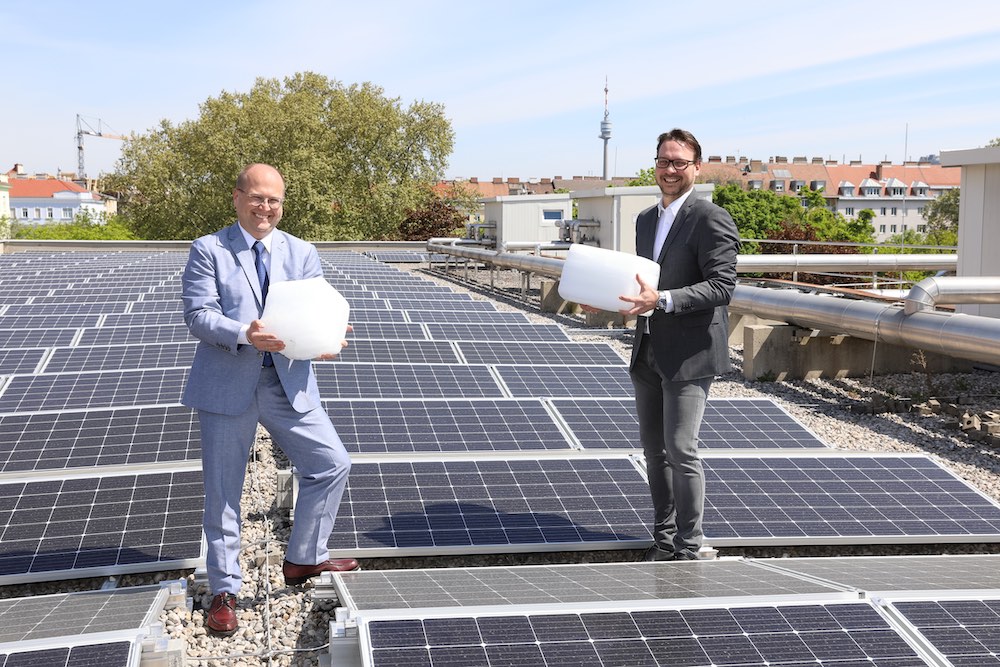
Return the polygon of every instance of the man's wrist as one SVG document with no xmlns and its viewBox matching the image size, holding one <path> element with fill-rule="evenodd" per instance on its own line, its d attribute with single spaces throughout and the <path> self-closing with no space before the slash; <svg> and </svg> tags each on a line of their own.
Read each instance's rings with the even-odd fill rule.
<svg viewBox="0 0 1000 667">
<path fill-rule="evenodd" d="M 655 307 L 657 309 L 666 312 L 669 306 L 670 301 L 669 296 L 669 292 L 665 290 L 658 292 L 658 298 Z"/>
</svg>

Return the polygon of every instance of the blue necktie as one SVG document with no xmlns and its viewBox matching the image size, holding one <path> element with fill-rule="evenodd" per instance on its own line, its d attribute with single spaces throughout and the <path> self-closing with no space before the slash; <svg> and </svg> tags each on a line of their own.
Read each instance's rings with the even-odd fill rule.
<svg viewBox="0 0 1000 667">
<path fill-rule="evenodd" d="M 260 241 L 255 241 L 252 247 L 255 254 L 255 266 L 261 290 L 262 298 L 262 305 L 266 301 L 269 285 L 269 279 L 263 259 L 264 246 Z M 273 361 L 270 352 L 263 352 L 263 366 L 273 366 Z"/>
</svg>

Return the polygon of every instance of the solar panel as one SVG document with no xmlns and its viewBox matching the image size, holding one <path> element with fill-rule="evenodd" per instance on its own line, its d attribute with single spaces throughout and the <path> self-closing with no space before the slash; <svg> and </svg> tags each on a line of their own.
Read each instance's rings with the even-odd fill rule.
<svg viewBox="0 0 1000 667">
<path fill-rule="evenodd" d="M 178 405 L 156 407 L 12 414 L 0 416 L 0 473 L 105 466 L 143 464 L 198 460 L 200 456 L 200 437 L 195 413 L 189 408 Z"/>
<path fill-rule="evenodd" d="M 363 570 L 335 574 L 333 580 L 341 604 L 354 611 L 400 609 L 461 607 L 512 606 L 521 610 L 528 605 L 602 604 L 611 602 L 695 599 L 829 594 L 845 597 L 838 589 L 793 575 L 774 571 L 765 571 L 741 560 L 707 560 L 703 561 L 637 562 L 384 570 Z M 317 596 L 322 593 L 317 583 Z"/>
<path fill-rule="evenodd" d="M 133 667 L 139 663 L 138 649 L 135 643 L 126 641 L 111 641 L 79 645 L 20 651 L 11 648 L 8 652 L 0 651 L 0 667 Z"/>
<path fill-rule="evenodd" d="M 30 373 L 35 371 L 42 359 L 46 355 L 46 350 L 41 348 L 31 349 L 20 349 L 0 348 L 0 375 L 5 375 L 21 373 Z"/>
<path fill-rule="evenodd" d="M 404 311 L 380 309 L 356 308 L 352 306 L 349 315 L 350 323 L 356 327 L 358 323 L 388 324 L 393 323 L 403 323 L 407 321 L 406 313 Z"/>
<path fill-rule="evenodd" d="M 110 590 L 88 591 L 5 599 L 0 600 L 0 653 L 6 644 L 39 640 L 50 640 L 54 637 L 71 637 L 99 633 L 124 633 L 132 630 L 137 636 L 140 629 L 157 621 L 157 617 L 164 604 L 167 591 L 159 586 L 142 586 Z"/>
<path fill-rule="evenodd" d="M 624 458 L 540 459 L 520 458 L 399 462 L 371 462 L 355 459 L 329 547 L 334 553 L 372 556 L 423 553 L 460 553 L 615 548 L 648 545 L 650 538 L 648 523 L 649 491 L 634 462 Z"/>
<path fill-rule="evenodd" d="M 496 325 L 492 324 L 460 323 L 425 323 L 431 339 L 457 341 L 461 340 L 486 342 L 491 341 L 556 341 L 569 342 L 569 337 L 560 326 L 553 324 Z"/>
<path fill-rule="evenodd" d="M 112 326 L 82 329 L 77 345 L 84 346 L 149 344 L 162 344 L 195 340 L 179 316 L 175 316 L 177 324 L 167 324 L 155 326 Z"/>
<path fill-rule="evenodd" d="M 823 456 L 707 456 L 702 459 L 706 480 L 704 525 L 706 537 L 713 546 L 764 544 L 802 544 L 930 542 L 989 542 L 1000 540 L 1000 506 L 925 455 L 832 454 Z"/>
<path fill-rule="evenodd" d="M 577 342 L 568 343 L 548 342 L 491 342 L 485 345 L 473 342 L 461 341 L 456 344 L 467 363 L 575 366 L 576 365 L 597 366 L 601 365 L 624 366 L 624 360 L 609 344 Z"/>
<path fill-rule="evenodd" d="M 711 449 L 826 448 L 825 444 L 781 407 L 769 399 L 745 399 L 709 398 L 699 435 L 700 447 Z M 633 399 L 602 398 L 598 399 L 553 399 L 551 403 L 584 449 L 605 449 L 609 448 L 642 449 L 638 437 L 638 422 Z"/>
<path fill-rule="evenodd" d="M 135 301 L 131 302 L 127 312 L 136 313 L 178 313 L 178 318 L 183 311 L 183 305 L 180 298 L 172 298 L 174 299 L 153 300 Z M 126 312 L 123 310 L 109 311 L 104 312 Z"/>
<path fill-rule="evenodd" d="M 979 599 L 944 599 L 893 603 L 893 607 L 926 638 L 929 643 L 948 660 L 948 664 L 957 666 L 980 666 L 1000 664 L 1000 597 Z"/>
<path fill-rule="evenodd" d="M 41 372 L 49 373 L 136 369 L 167 368 L 191 365 L 197 342 L 187 341 L 178 343 L 168 343 L 61 348 L 55 349 Z"/>
<path fill-rule="evenodd" d="M 388 340 L 354 339 L 353 334 L 348 334 L 349 345 L 338 353 L 337 361 L 345 363 L 362 362 L 379 362 L 397 364 L 415 364 L 426 363 L 459 364 L 460 360 L 455 350 L 450 343 L 443 341 L 417 340 Z M 338 363 L 336 362 L 319 362 L 323 363 Z"/>
<path fill-rule="evenodd" d="M 179 403 L 188 371 L 187 367 L 166 369 L 136 370 L 13 376 L 0 395 L 0 414 L 81 408 L 118 407 L 173 404 Z"/>
<path fill-rule="evenodd" d="M 389 321 L 372 321 L 354 320 L 352 316 L 351 323 L 354 330 L 348 334 L 348 341 L 358 339 L 378 339 L 387 340 L 391 339 L 410 340 L 428 340 L 428 335 L 421 324 L 411 323 Z M 395 312 L 402 311 L 385 311 L 386 313 Z M 385 320 L 389 318 L 379 318 Z"/>
<path fill-rule="evenodd" d="M 577 366 L 567 367 L 534 365 L 528 366 L 507 365 L 495 367 L 498 374 L 512 396 L 517 397 L 551 397 L 555 398 L 606 397 L 626 398 L 632 396 L 634 392 L 628 369 L 624 365 L 588 367 Z"/>
<path fill-rule="evenodd" d="M 763 559 L 751 561 L 756 564 L 875 594 L 898 596 L 902 592 L 909 594 L 924 594 L 928 591 L 959 590 L 1000 590 L 1000 555 L 953 555 L 930 556 L 872 556 Z"/>
<path fill-rule="evenodd" d="M 116 313 L 125 312 L 134 302 L 98 302 L 90 303 L 39 304 L 11 305 L 4 312 L 4 317 L 62 316 L 69 315 L 98 315 L 108 313 Z"/>
<path fill-rule="evenodd" d="M 399 297 L 386 299 L 390 308 L 409 311 L 433 309 L 466 312 L 495 312 L 496 308 L 492 302 L 457 298 L 462 295 L 454 294 L 444 294 L 431 298 L 403 298 Z"/>
<path fill-rule="evenodd" d="M 161 313 L 153 312 L 151 313 L 129 313 L 109 314 L 104 316 L 100 323 L 100 327 L 145 327 L 183 324 L 183 319 L 175 312 Z M 97 326 L 97 322 L 93 324 L 81 325 L 82 326 Z"/>
<path fill-rule="evenodd" d="M 179 469 L 168 472 L 96 476 L 89 472 L 83 477 L 3 482 L 0 486 L 0 506 L 12 509 L 0 514 L 0 585 L 195 566 L 200 563 L 202 543 L 201 521 L 204 497 L 201 470 Z"/>
<path fill-rule="evenodd" d="M 508 451 L 558 449 L 568 449 L 569 445 L 563 432 L 553 420 L 551 414 L 540 401 L 503 399 L 474 401 L 461 399 L 402 401 L 381 399 L 377 400 L 325 401 L 324 405 L 348 451 L 369 454 L 382 453 Z"/>
<path fill-rule="evenodd" d="M 737 665 L 746 666 L 865 665 L 869 667 L 899 667 L 927 664 L 907 641 L 867 602 L 820 604 L 632 610 L 613 609 L 587 612 L 544 612 L 467 616 L 426 615 L 415 618 L 362 620 L 359 629 L 366 645 L 366 663 L 378 667 L 389 665 L 658 665 Z"/>
<path fill-rule="evenodd" d="M 494 311 L 481 310 L 477 311 L 461 310 L 407 310 L 409 320 L 416 322 L 461 323 L 504 325 L 513 324 L 530 324 L 528 318 L 522 313 Z"/>
<path fill-rule="evenodd" d="M 364 363 L 331 363 L 315 365 L 315 372 L 321 396 L 326 399 L 371 398 L 442 398 L 447 397 L 462 398 L 503 397 L 503 392 L 486 366 L 469 366 L 438 364 L 417 364 L 411 365 Z M 0 396 L 0 409 L 2 409 L 4 396 Z"/>
</svg>

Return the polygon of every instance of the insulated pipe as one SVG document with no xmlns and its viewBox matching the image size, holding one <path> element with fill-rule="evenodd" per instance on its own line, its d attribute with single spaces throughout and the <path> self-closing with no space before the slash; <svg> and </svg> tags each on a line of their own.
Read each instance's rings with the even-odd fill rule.
<svg viewBox="0 0 1000 667">
<path fill-rule="evenodd" d="M 793 290 L 770 289 L 737 285 L 729 306 L 731 311 L 753 314 L 762 318 L 782 321 L 806 328 L 829 330 L 861 338 L 906 346 L 993 365 L 1000 365 L 1000 319 L 987 317 L 929 311 L 920 311 L 907 315 L 901 307 L 867 301 L 801 293 Z"/>
<path fill-rule="evenodd" d="M 957 267 L 957 254 L 794 254 L 792 255 L 739 255 L 737 259 L 737 271 L 743 273 L 799 271 L 803 272 L 818 271 L 839 271 L 888 272 L 906 270 L 937 270 L 954 271 Z"/>
<path fill-rule="evenodd" d="M 436 244 L 432 238 L 427 244 L 427 250 L 477 260 L 506 268 L 510 268 L 527 271 L 554 278 L 560 278 L 564 263 L 562 259 L 547 258 L 538 256 L 504 252 L 497 252 L 485 249 Z"/>
<path fill-rule="evenodd" d="M 913 285 L 905 299 L 904 308 L 905 313 L 910 315 L 919 311 L 932 310 L 938 304 L 971 304 L 1000 303 L 1000 277 L 952 277 L 929 277 Z"/>
</svg>

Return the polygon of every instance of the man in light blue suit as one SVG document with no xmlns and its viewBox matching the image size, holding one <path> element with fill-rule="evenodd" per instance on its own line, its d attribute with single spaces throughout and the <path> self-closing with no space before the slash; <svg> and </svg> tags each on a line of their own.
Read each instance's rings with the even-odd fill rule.
<svg viewBox="0 0 1000 667">
<path fill-rule="evenodd" d="M 355 559 L 330 559 L 327 545 L 350 471 L 350 459 L 321 402 L 311 362 L 291 361 L 280 354 L 285 344 L 263 327 L 260 318 L 270 283 L 323 276 L 321 264 L 315 246 L 276 229 L 281 217 L 285 191 L 282 175 L 270 165 L 252 164 L 239 173 L 232 196 L 238 222 L 193 242 L 182 280 L 185 324 L 199 341 L 182 402 L 199 412 L 205 492 L 204 530 L 208 546 L 206 564 L 213 599 L 205 623 L 212 633 L 228 636 L 237 630 L 236 603 L 242 580 L 238 559 L 240 551 L 240 502 L 247 462 L 258 423 L 264 426 L 301 475 L 295 519 L 282 570 L 287 584 L 296 585 L 323 572 L 357 569 Z"/>
</svg>

